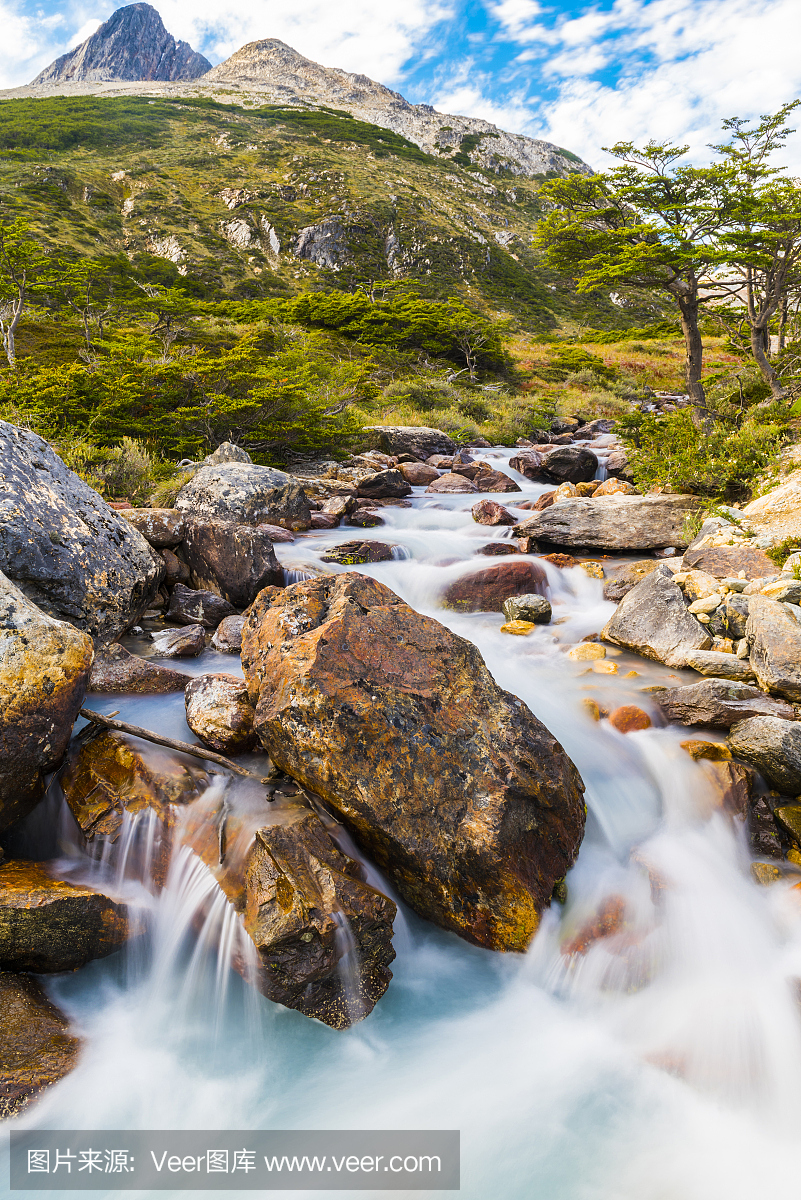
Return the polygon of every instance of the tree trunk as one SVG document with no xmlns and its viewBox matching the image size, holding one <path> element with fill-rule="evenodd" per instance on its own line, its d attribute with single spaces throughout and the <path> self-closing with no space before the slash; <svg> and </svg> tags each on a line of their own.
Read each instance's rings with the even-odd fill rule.
<svg viewBox="0 0 801 1200">
<path fill-rule="evenodd" d="M 712 422 L 708 409 L 704 389 L 701 381 L 703 366 L 703 347 L 698 322 L 698 304 L 697 291 L 689 296 L 678 296 L 678 301 L 685 344 L 685 379 L 688 394 L 694 409 L 694 422 L 698 428 L 710 429 Z"/>
<path fill-rule="evenodd" d="M 786 398 L 786 391 L 781 382 L 775 369 L 769 360 L 765 350 L 765 345 L 767 326 L 752 323 L 750 327 L 750 341 L 752 353 L 764 380 L 770 388 L 772 397 L 777 400 L 782 400 Z"/>
<path fill-rule="evenodd" d="M 788 299 L 786 291 L 783 295 L 780 310 L 778 330 L 778 339 L 777 350 L 779 355 L 782 353 L 785 347 L 786 329 L 788 317 Z"/>
</svg>

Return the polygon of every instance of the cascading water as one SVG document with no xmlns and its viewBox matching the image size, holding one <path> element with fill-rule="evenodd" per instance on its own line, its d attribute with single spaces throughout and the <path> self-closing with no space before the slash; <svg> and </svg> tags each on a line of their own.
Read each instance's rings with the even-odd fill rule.
<svg viewBox="0 0 801 1200">
<path fill-rule="evenodd" d="M 588 828 L 577 864 L 568 877 L 568 903 L 549 909 L 527 956 L 497 955 L 478 949 L 402 910 L 396 923 L 394 981 L 368 1019 L 342 1033 L 266 1001 L 246 983 L 248 940 L 208 868 L 187 847 L 174 855 L 164 890 L 149 900 L 148 955 L 129 950 L 46 984 L 87 1038 L 79 1067 L 18 1121 L 20 1126 L 108 1128 L 459 1128 L 462 1132 L 462 1195 L 474 1200 L 750 1200 L 756 1194 L 786 1194 L 797 1172 L 801 1044 L 797 981 L 801 976 L 801 901 L 788 883 L 761 890 L 751 879 L 742 828 L 715 807 L 706 775 L 678 745 L 686 733 L 668 726 L 625 735 L 584 715 L 583 698 L 648 706 L 646 684 L 681 682 L 682 674 L 620 652 L 617 675 L 600 675 L 565 658 L 561 646 L 599 629 L 613 609 L 581 567 L 562 571 L 546 563 L 555 621 L 523 639 L 500 634 L 501 615 L 443 611 L 438 598 L 452 578 L 492 563 L 475 551 L 507 531 L 476 525 L 469 513 L 476 496 L 433 496 L 417 490 L 411 508 L 383 508 L 385 526 L 366 535 L 402 547 L 408 556 L 359 568 L 478 645 L 498 683 L 522 698 L 564 744 L 587 784 Z M 325 549 L 359 534 L 344 526 L 277 547 L 278 556 L 296 572 L 347 569 L 320 562 Z M 115 699 L 125 718 L 182 735 L 180 698 Z M 121 886 L 148 847 L 138 828 L 105 865 Z M 207 653 L 190 670 L 232 670 L 231 658 Z M 528 499 L 545 490 L 515 475 Z M 491 451 L 505 470 L 509 451 Z M 334 835 L 353 854 L 344 829 Z M 516 495 L 491 497 L 513 506 Z"/>
</svg>

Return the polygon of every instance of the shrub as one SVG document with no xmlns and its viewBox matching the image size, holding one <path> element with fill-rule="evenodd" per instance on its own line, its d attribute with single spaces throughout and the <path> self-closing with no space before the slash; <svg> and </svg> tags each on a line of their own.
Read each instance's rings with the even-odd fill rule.
<svg viewBox="0 0 801 1200">
<path fill-rule="evenodd" d="M 143 504 L 155 481 L 155 465 L 152 455 L 141 443 L 131 437 L 123 437 L 120 445 L 113 447 L 98 447 L 86 441 L 80 441 L 57 449 L 66 464 L 87 483 L 106 498 L 126 498 L 135 506 Z"/>
</svg>

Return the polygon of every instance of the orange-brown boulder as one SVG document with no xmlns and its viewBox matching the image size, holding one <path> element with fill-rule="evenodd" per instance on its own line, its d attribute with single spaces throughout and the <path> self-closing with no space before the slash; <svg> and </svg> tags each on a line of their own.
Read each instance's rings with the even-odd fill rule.
<svg viewBox="0 0 801 1200">
<path fill-rule="evenodd" d="M 17 1115 L 42 1091 L 69 1073 L 76 1066 L 81 1046 L 80 1040 L 71 1033 L 68 1019 L 48 1000 L 39 984 L 28 975 L 2 972 L 0 976 L 0 1119 Z"/>
<path fill-rule="evenodd" d="M 512 596 L 534 593 L 545 596 L 547 592 L 547 576 L 544 568 L 536 561 L 529 560 L 498 564 L 461 577 L 449 585 L 443 597 L 444 607 L 465 611 L 501 611 L 505 600 Z"/>
<path fill-rule="evenodd" d="M 618 731 L 625 733 L 647 729 L 651 727 L 652 723 L 650 716 L 642 709 L 634 705 L 623 705 L 610 712 L 609 721 Z"/>
<path fill-rule="evenodd" d="M 576 855 L 584 827 L 583 785 L 576 769 L 559 744 L 523 703 L 496 686 L 477 648 L 432 619 L 415 612 L 380 582 L 352 572 L 263 591 L 249 611 L 243 637 L 243 666 L 255 712 L 255 729 L 274 762 L 331 805 L 416 912 L 478 944 L 497 949 L 524 950 L 537 926 L 540 913 Z"/>
</svg>

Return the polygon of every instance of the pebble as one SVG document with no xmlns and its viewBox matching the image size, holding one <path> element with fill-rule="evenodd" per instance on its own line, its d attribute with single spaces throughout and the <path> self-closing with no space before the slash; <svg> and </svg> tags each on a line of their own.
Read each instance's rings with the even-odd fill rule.
<svg viewBox="0 0 801 1200">
<path fill-rule="evenodd" d="M 574 661 L 585 661 L 603 659 L 607 656 L 605 647 L 597 643 L 581 643 L 572 647 L 567 653 L 567 657 Z"/>
<path fill-rule="evenodd" d="M 537 627 L 536 623 L 522 620 L 512 620 L 501 625 L 500 630 L 503 633 L 524 636 L 529 634 Z"/>
<path fill-rule="evenodd" d="M 652 723 L 650 716 L 643 710 L 634 705 L 624 705 L 612 711 L 609 717 L 610 723 L 620 732 L 625 733 L 643 730 L 651 727 Z"/>
<path fill-rule="evenodd" d="M 584 571 L 592 578 L 603 580 L 605 576 L 603 566 L 600 562 L 594 561 L 586 561 L 579 563 Z"/>
</svg>

